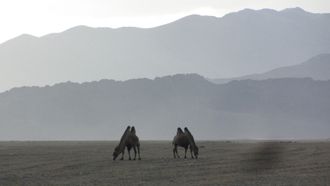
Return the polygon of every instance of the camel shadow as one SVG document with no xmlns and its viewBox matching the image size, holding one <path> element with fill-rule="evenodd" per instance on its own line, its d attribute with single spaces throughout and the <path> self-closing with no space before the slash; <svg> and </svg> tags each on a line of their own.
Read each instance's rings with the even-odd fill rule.
<svg viewBox="0 0 330 186">
<path fill-rule="evenodd" d="M 268 171 L 270 171 L 278 168 L 279 164 L 282 162 L 283 158 L 284 146 L 282 143 L 278 142 L 265 142 L 249 153 L 244 155 L 243 159 L 240 161 L 241 169 L 244 172 L 253 174 Z"/>
</svg>

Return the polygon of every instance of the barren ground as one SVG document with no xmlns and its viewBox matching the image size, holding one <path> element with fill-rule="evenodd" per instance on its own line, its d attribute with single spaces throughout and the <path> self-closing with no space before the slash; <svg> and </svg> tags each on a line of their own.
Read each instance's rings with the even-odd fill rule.
<svg viewBox="0 0 330 186">
<path fill-rule="evenodd" d="M 116 142 L 82 142 L 0 142 L 0 185 L 154 185 L 242 185 L 330 185 L 330 142 L 266 142 L 210 141 L 196 142 L 200 148 L 200 158 L 196 160 L 189 159 L 173 159 L 171 141 L 141 141 L 141 161 L 127 161 L 127 151 L 124 161 L 113 161 L 111 156 Z M 179 154 L 183 156 L 183 149 L 179 148 Z"/>
</svg>

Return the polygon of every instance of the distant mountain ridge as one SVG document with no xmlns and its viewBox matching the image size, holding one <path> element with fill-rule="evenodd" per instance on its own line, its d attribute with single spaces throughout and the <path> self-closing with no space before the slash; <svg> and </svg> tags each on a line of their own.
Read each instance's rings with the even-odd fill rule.
<svg viewBox="0 0 330 186">
<path fill-rule="evenodd" d="M 50 34 L 39 38 L 25 34 L 0 44 L 0 59 L 3 68 L 0 69 L 0 92 L 10 88 L 25 85 L 44 85 L 67 81 L 82 82 L 103 79 L 130 79 L 140 77 L 152 77 L 181 73 L 197 73 L 207 77 L 236 77 L 245 74 L 257 73 L 283 66 L 293 65 L 319 54 L 330 52 L 330 14 L 316 14 L 307 12 L 299 8 L 277 11 L 268 9 L 256 10 L 247 9 L 228 14 L 220 18 L 209 16 L 202 16 L 194 15 L 185 17 L 169 24 L 149 29 L 131 28 L 121 28 L 117 29 L 105 28 L 92 28 L 84 26 L 75 27 L 60 33 Z"/>
<path fill-rule="evenodd" d="M 16 88 L 0 94 L 0 140 L 109 140 L 120 139 L 121 131 L 128 125 L 136 126 L 141 140 L 148 139 L 172 139 L 178 126 L 187 126 L 193 131 L 196 139 L 312 139 L 329 138 L 330 127 L 329 123 L 330 97 L 330 81 L 316 81 L 309 78 L 289 78 L 257 81 L 251 80 L 234 81 L 221 85 L 214 84 L 196 74 L 182 74 L 151 79 L 139 79 L 124 81 L 103 80 L 99 81 L 79 84 L 70 82 L 57 84 L 53 86 Z"/>
<path fill-rule="evenodd" d="M 212 82 L 217 83 L 226 83 L 233 80 L 242 80 L 246 79 L 257 80 L 274 79 L 283 78 L 312 78 L 316 80 L 330 80 L 330 53 L 325 53 L 327 54 L 322 54 L 315 56 L 308 60 L 302 63 L 296 65 L 284 67 L 277 68 L 267 72 L 259 74 L 255 74 L 243 76 L 235 78 L 221 79 L 210 79 Z"/>
</svg>

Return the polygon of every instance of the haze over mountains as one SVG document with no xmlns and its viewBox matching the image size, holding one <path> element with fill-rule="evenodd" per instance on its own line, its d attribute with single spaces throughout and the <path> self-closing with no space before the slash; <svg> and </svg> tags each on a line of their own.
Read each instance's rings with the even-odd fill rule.
<svg viewBox="0 0 330 186">
<path fill-rule="evenodd" d="M 330 14 L 316 14 L 307 12 L 299 8 L 292 8 L 278 11 L 268 9 L 256 10 L 247 9 L 237 12 L 228 14 L 221 18 L 206 16 L 191 15 L 166 25 L 149 29 L 133 28 L 92 28 L 84 26 L 75 27 L 61 33 L 51 34 L 39 38 L 25 34 L 1 44 L 0 51 L 0 140 L 86 140 L 119 139 L 126 125 L 135 125 L 141 139 L 171 139 L 175 133 L 176 128 L 188 126 L 198 139 L 233 139 L 280 138 L 311 139 L 329 138 L 330 82 Z M 230 82 L 225 84 L 214 84 L 203 77 L 212 78 L 231 77 L 227 79 L 219 79 L 214 82 Z M 44 87 L 21 87 L 41 84 Z M 116 81 L 107 79 L 132 79 L 125 81 Z M 161 77 L 153 79 L 147 77 Z M 69 81 L 85 83 L 73 83 Z"/>
<path fill-rule="evenodd" d="M 69 81 L 82 82 L 103 79 L 126 79 L 144 77 L 153 77 L 179 73 L 197 73 L 209 78 L 221 78 L 236 77 L 248 74 L 259 73 L 279 67 L 298 64 L 318 54 L 330 52 L 330 14 L 316 14 L 307 12 L 299 8 L 293 8 L 279 11 L 269 9 L 255 10 L 247 9 L 226 15 L 220 18 L 194 15 L 186 17 L 169 24 L 149 29 L 131 28 L 121 28 L 117 29 L 105 28 L 93 28 L 82 26 L 75 27 L 60 33 L 47 35 L 40 38 L 29 35 L 23 35 L 8 41 L 0 45 L 1 76 L 0 81 L 0 92 L 14 87 L 28 85 L 43 85 Z"/>
<path fill-rule="evenodd" d="M 90 140 L 119 139 L 126 125 L 135 125 L 141 139 L 172 139 L 178 126 L 184 127 L 188 126 L 195 135 L 195 139 L 254 139 L 258 138 L 267 139 L 279 138 L 292 139 L 329 138 L 330 122 L 330 81 L 316 81 L 309 78 L 303 78 L 297 79 L 291 78 L 256 81 L 252 80 L 236 81 L 221 85 L 211 83 L 199 75 L 193 74 L 161 77 L 153 80 L 147 79 L 140 79 L 125 81 L 102 80 L 97 82 L 79 84 L 70 82 L 44 87 L 16 88 L 0 94 L 0 140 L 50 140 L 54 139 L 67 140 Z"/>
<path fill-rule="evenodd" d="M 211 79 L 212 82 L 217 83 L 226 83 L 233 80 L 242 80 L 246 79 L 257 80 L 274 79 L 283 78 L 304 78 L 308 77 L 313 79 L 316 80 L 330 80 L 330 54 L 328 53 L 326 54 L 322 54 L 315 56 L 308 60 L 300 64 L 289 66 L 277 68 L 270 71 L 264 73 L 248 75 L 235 78 L 221 79 Z"/>
</svg>

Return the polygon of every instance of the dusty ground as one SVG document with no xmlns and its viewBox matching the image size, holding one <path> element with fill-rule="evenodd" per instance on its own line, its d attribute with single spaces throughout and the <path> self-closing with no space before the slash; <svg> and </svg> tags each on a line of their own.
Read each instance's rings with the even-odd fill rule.
<svg viewBox="0 0 330 186">
<path fill-rule="evenodd" d="M 117 142 L 0 142 L 0 185 L 154 185 L 272 185 L 330 185 L 330 142 L 228 142 L 198 142 L 200 149 L 200 156 L 199 160 L 185 159 L 173 159 L 171 142 L 161 142 L 141 141 L 142 161 L 129 161 L 126 156 L 124 161 L 113 161 L 110 157 Z M 183 156 L 183 149 L 179 149 L 179 153 Z"/>
</svg>

